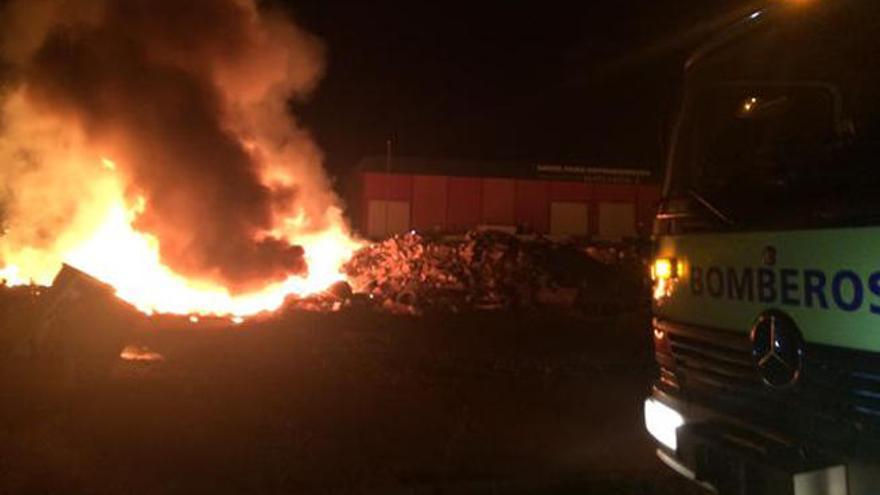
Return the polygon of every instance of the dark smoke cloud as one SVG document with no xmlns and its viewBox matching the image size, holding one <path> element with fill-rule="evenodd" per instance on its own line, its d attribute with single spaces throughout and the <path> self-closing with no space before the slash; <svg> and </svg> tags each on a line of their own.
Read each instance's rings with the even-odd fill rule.
<svg viewBox="0 0 880 495">
<path fill-rule="evenodd" d="M 106 152 L 129 179 L 130 194 L 144 196 L 147 207 L 136 223 L 137 229 L 154 234 L 160 240 L 162 260 L 180 274 L 219 281 L 234 291 L 252 290 L 306 270 L 302 248 L 268 234 L 276 222 L 277 205 L 298 199 L 292 187 L 271 188 L 262 182 L 258 160 L 229 118 L 239 100 L 247 99 L 247 78 L 258 78 L 263 67 L 255 70 L 248 58 L 265 48 L 266 31 L 258 28 L 261 20 L 250 1 L 238 0 L 117 0 L 104 2 L 96 13 L 71 22 L 55 19 L 46 23 L 46 34 L 35 47 L 16 63 L 17 79 L 36 108 L 66 116 L 81 125 L 89 141 Z M 305 62 L 302 81 L 281 81 L 282 89 L 307 91 L 314 83 L 316 70 Z M 243 90 L 228 89 L 241 81 Z"/>
</svg>

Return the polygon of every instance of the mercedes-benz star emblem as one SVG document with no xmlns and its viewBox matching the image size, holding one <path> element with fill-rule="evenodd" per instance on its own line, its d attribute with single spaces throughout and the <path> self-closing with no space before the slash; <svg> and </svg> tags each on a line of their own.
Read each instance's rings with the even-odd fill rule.
<svg viewBox="0 0 880 495">
<path fill-rule="evenodd" d="M 787 314 L 774 310 L 763 313 L 752 328 L 751 337 L 753 358 L 764 383 L 775 388 L 784 388 L 796 384 L 800 377 L 803 363 L 803 339 L 794 321 Z"/>
</svg>

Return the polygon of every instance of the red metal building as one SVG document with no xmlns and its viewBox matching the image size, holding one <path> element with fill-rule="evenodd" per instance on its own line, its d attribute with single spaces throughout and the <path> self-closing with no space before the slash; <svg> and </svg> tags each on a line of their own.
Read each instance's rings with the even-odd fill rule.
<svg viewBox="0 0 880 495">
<path fill-rule="evenodd" d="M 413 229 L 451 233 L 462 232 L 474 227 L 488 225 L 561 237 L 571 237 L 605 241 L 615 241 L 649 235 L 655 207 L 660 195 L 659 186 L 648 171 L 640 170 L 537 164 L 526 165 L 399 157 L 389 164 L 386 157 L 372 157 L 362 160 L 358 167 L 350 208 L 356 228 L 366 237 L 376 239 Z"/>
</svg>

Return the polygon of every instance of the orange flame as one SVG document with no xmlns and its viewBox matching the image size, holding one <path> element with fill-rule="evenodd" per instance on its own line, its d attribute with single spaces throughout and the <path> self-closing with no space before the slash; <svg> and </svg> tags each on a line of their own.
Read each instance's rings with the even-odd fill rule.
<svg viewBox="0 0 880 495">
<path fill-rule="evenodd" d="M 243 317 L 278 309 L 288 296 L 306 296 L 320 292 L 346 278 L 339 270 L 361 244 L 350 236 L 344 223 L 340 220 L 322 231 L 287 239 L 303 246 L 309 269 L 306 276 L 294 276 L 254 293 L 233 295 L 224 287 L 204 281 L 190 280 L 175 273 L 160 261 L 158 240 L 153 236 L 135 230 L 131 225 L 137 216 L 149 207 L 141 196 L 131 205 L 126 204 L 121 184 L 104 175 L 92 184 L 99 186 L 100 194 L 92 208 L 92 217 L 85 230 L 69 234 L 60 243 L 61 251 L 46 251 L 28 248 L 2 253 L 6 263 L 0 271 L 0 277 L 10 286 L 29 284 L 49 285 L 63 262 L 73 266 L 114 287 L 118 296 L 147 314 L 158 313 L 229 316 L 237 323 L 243 322 Z M 112 160 L 102 157 L 101 165 L 110 176 L 116 167 Z M 295 218 L 286 222 L 297 226 L 299 221 Z"/>
<path fill-rule="evenodd" d="M 0 98 L 0 283 L 50 285 L 64 262 L 114 287 L 117 295 L 144 312 L 223 317 L 240 324 L 244 317 L 279 308 L 288 296 L 304 296 L 321 291 L 344 278 L 339 269 L 360 245 L 349 233 L 338 200 L 321 165 L 322 153 L 291 113 L 290 99 L 305 97 L 315 88 L 324 70 L 323 44 L 278 10 L 261 9 L 257 0 L 217 0 L 195 6 L 171 0 L 144 2 L 74 0 L 68 2 L 0 1 L 0 62 L 12 72 Z M 236 234 L 258 237 L 236 241 L 280 240 L 303 247 L 308 271 L 250 293 L 230 293 L 206 267 L 197 279 L 174 272 L 160 255 L 160 238 L 171 244 L 150 214 L 173 210 L 161 207 L 165 192 L 199 201 L 203 190 L 181 187 L 173 192 L 175 172 L 199 164 L 200 153 L 218 143 L 236 151 L 229 178 L 220 166 L 179 175 L 183 187 L 203 177 L 226 185 L 245 176 L 253 191 L 263 186 L 272 192 L 256 213 L 248 214 Z M 197 233 L 198 223 L 210 210 L 174 229 L 174 240 Z M 64 46 L 64 57 L 38 57 L 57 43 Z M 181 118 L 190 108 L 175 109 L 182 101 L 198 109 L 192 122 Z M 144 180 L 155 171 L 149 167 L 165 167 L 162 181 Z M 116 40 L 123 40 L 127 50 L 102 50 Z M 80 82 L 85 67 L 66 60 L 81 60 L 94 72 Z M 163 12 L 180 17 L 177 23 L 164 22 Z M 88 98 L 74 88 L 86 82 Z M 107 68 L 117 65 L 128 68 L 119 74 Z M 184 137 L 168 140 L 169 128 Z M 73 24 L 78 36 L 64 36 Z M 250 196 L 245 195 L 235 207 L 248 203 Z M 160 109 L 174 110 L 151 112 L 154 100 Z M 204 164 L 217 161 L 208 152 Z M 209 181 L 204 191 L 217 190 Z M 197 25 L 183 19 L 206 21 Z"/>
</svg>

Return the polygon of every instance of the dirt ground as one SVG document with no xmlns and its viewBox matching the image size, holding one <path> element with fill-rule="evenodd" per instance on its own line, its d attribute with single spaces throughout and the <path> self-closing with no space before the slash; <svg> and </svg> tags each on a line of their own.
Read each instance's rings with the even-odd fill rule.
<svg viewBox="0 0 880 495">
<path fill-rule="evenodd" d="M 190 327 L 148 332 L 142 339 L 166 359 L 150 364 L 117 361 L 103 374 L 81 374 L 74 363 L 6 357 L 0 365 L 0 493 L 427 493 L 585 493 L 660 494 L 697 493 L 658 462 L 642 425 L 641 404 L 654 374 L 645 314 L 632 314 L 595 320 L 552 314 L 488 313 L 464 316 L 408 318 L 361 313 L 295 315 L 274 321 L 216 328 Z"/>
</svg>

